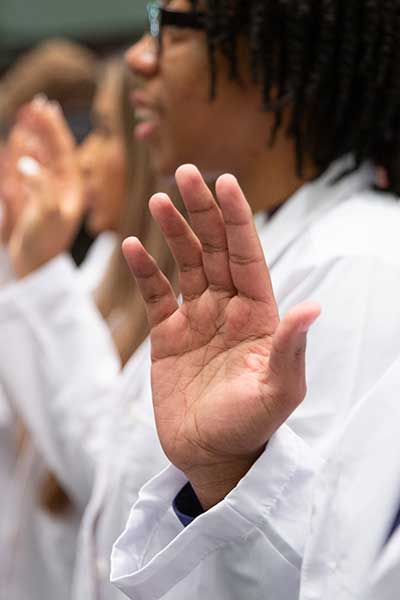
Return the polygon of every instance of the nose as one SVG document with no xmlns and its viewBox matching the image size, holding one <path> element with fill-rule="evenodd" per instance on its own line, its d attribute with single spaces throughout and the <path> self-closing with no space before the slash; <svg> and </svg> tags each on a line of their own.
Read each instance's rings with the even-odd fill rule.
<svg viewBox="0 0 400 600">
<path fill-rule="evenodd" d="M 140 76 L 147 79 L 152 77 L 157 73 L 158 67 L 158 56 L 157 45 L 152 37 L 148 34 L 146 34 L 135 44 L 126 51 L 125 59 L 130 69 L 136 76 Z"/>
</svg>

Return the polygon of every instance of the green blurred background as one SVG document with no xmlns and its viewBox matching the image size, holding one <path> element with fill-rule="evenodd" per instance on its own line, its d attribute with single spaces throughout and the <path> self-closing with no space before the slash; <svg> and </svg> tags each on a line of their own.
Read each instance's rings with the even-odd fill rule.
<svg viewBox="0 0 400 600">
<path fill-rule="evenodd" d="M 146 20 L 146 1 L 142 0 L 0 0 L 0 69 L 7 67 L 19 53 L 44 38 L 64 35 L 84 42 L 97 49 L 106 49 L 115 45 L 127 44 L 141 34 L 145 26 Z"/>
</svg>

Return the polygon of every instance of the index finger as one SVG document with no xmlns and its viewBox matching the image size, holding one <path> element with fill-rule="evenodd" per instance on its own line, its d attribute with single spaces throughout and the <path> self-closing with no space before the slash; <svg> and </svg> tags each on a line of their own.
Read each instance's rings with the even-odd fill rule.
<svg viewBox="0 0 400 600">
<path fill-rule="evenodd" d="M 35 134 L 41 139 L 42 143 L 46 143 L 53 158 L 63 158 L 68 157 L 69 153 L 74 150 L 75 144 L 74 139 L 63 116 L 61 109 L 57 103 L 43 100 L 39 98 L 23 108 L 20 112 L 19 122 L 26 125 Z"/>
<path fill-rule="evenodd" d="M 235 177 L 231 175 L 222 175 L 216 183 L 216 191 L 225 224 L 229 255 L 229 263 L 233 282 L 238 293 L 256 301 L 264 302 L 270 305 L 272 310 L 277 311 L 276 303 L 272 287 L 269 271 L 265 259 L 263 251 L 255 226 L 251 209 Z"/>
</svg>

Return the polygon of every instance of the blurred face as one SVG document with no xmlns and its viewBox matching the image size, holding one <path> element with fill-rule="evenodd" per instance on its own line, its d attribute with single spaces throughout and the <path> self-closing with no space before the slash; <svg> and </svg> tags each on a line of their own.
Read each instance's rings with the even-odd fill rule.
<svg viewBox="0 0 400 600">
<path fill-rule="evenodd" d="M 162 51 L 158 54 L 156 43 L 148 34 L 127 52 L 127 62 L 134 73 L 143 82 L 142 87 L 132 95 L 138 121 L 134 135 L 148 144 L 155 169 L 163 175 L 172 175 L 180 163 L 193 162 L 209 177 L 213 177 L 228 170 L 239 176 L 243 175 L 258 155 L 265 152 L 272 117 L 261 110 L 260 90 L 250 80 L 245 58 L 246 48 L 242 49 L 243 60 L 240 66 L 241 83 L 229 80 L 226 60 L 217 55 L 217 98 L 210 102 L 210 66 L 205 32 L 191 29 L 180 29 L 168 26 L 163 29 Z M 186 0 L 174 0 L 168 3 L 168 10 L 189 11 L 192 5 Z"/>
<path fill-rule="evenodd" d="M 121 83 L 119 75 L 109 69 L 97 92 L 92 109 L 93 131 L 85 140 L 79 150 L 79 160 L 83 178 L 86 201 L 88 210 L 87 223 L 88 230 L 94 235 L 104 231 L 117 231 L 119 227 L 126 200 L 127 176 L 127 169 L 121 116 L 119 107 L 120 89 Z"/>
</svg>

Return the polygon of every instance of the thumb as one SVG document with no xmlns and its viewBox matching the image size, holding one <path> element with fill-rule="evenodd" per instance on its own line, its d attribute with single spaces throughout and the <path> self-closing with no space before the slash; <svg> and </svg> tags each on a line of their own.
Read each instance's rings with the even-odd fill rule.
<svg viewBox="0 0 400 600">
<path fill-rule="evenodd" d="M 288 407 L 281 407 L 288 411 L 287 417 L 304 399 L 306 392 L 306 356 L 307 334 L 309 329 L 322 312 L 318 303 L 312 302 L 306 302 L 291 309 L 280 323 L 274 335 L 269 363 L 271 375 L 271 382 L 275 389 L 282 390 L 282 397 L 288 400 Z"/>
</svg>

